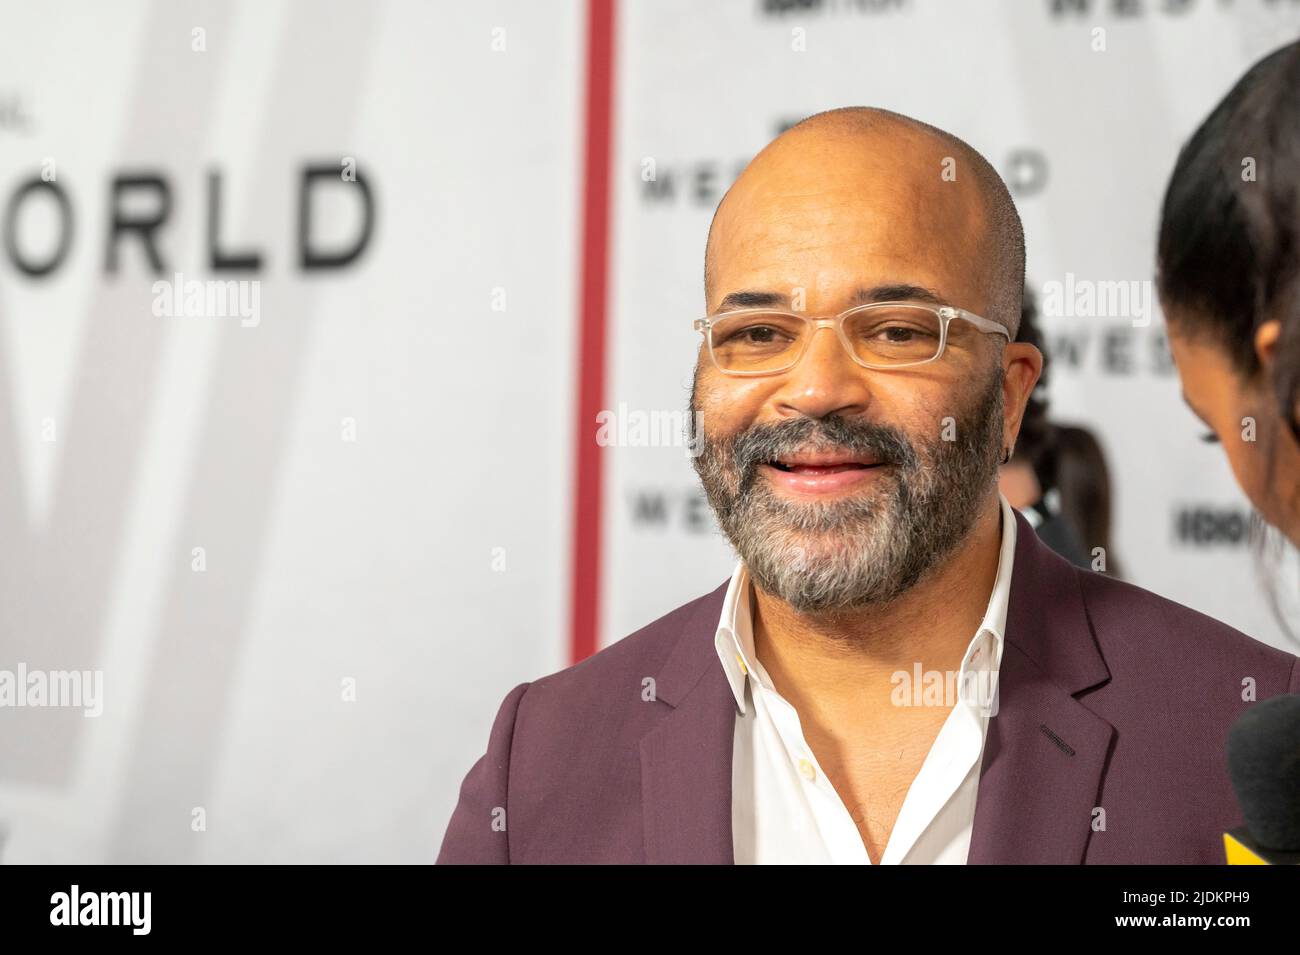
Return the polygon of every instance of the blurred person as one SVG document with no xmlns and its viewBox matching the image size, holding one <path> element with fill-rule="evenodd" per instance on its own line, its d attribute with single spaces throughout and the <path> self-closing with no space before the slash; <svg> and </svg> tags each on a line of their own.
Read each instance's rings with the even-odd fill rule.
<svg viewBox="0 0 1300 955">
<path fill-rule="evenodd" d="M 1300 43 L 1293 42 L 1258 61 L 1219 103 L 1180 151 L 1164 199 L 1158 242 L 1158 286 L 1170 344 L 1186 404 L 1208 429 L 1205 439 L 1221 444 L 1235 477 L 1261 520 L 1276 530 L 1255 535 L 1266 564 L 1278 562 L 1300 545 Z M 1280 578 L 1276 564 L 1266 578 L 1283 625 L 1295 630 L 1289 616 L 1300 593 L 1300 579 Z"/>
<path fill-rule="evenodd" d="M 998 488 L 1012 506 L 1023 514 L 1041 539 L 1058 554 L 1080 567 L 1091 567 L 1091 557 L 1081 538 L 1079 525 L 1062 515 L 1056 479 L 1057 444 L 1055 427 L 1049 420 L 1047 390 L 1051 360 L 1038 324 L 1036 303 L 1032 291 L 1027 287 L 1024 291 L 1016 341 L 1031 344 L 1043 354 L 1042 372 L 1027 402 L 1014 452 L 1010 461 L 999 468 Z"/>
<path fill-rule="evenodd" d="M 815 114 L 782 133 L 753 159 L 719 202 L 705 247 L 705 315 L 690 402 L 700 454 L 692 460 L 719 524 L 740 557 L 730 580 L 580 663 L 510 690 L 499 708 L 483 755 L 467 773 L 437 860 L 446 863 L 1222 863 L 1222 833 L 1240 820 L 1229 781 L 1221 770 L 1223 734 L 1240 711 L 1239 674 L 1253 674 L 1260 699 L 1296 688 L 1300 660 L 1171 601 L 1073 565 L 1052 552 L 997 491 L 997 466 L 1009 460 L 1043 359 L 1036 347 L 1015 341 L 1024 281 L 1024 236 L 1011 196 L 986 159 L 950 133 L 882 109 L 846 108 Z"/>
<path fill-rule="evenodd" d="M 1000 468 L 999 487 L 1010 503 L 1022 513 L 1044 543 L 1076 566 L 1103 571 L 1114 578 L 1123 576 L 1111 539 L 1111 491 L 1108 464 L 1097 437 L 1086 427 L 1047 421 L 1037 446 L 1020 441 L 1010 463 Z"/>
<path fill-rule="evenodd" d="M 1112 499 L 1110 473 L 1105 454 L 1095 434 L 1086 427 L 1062 423 L 1053 423 L 1053 447 L 1050 465 L 1057 497 L 1057 507 L 1063 519 L 1079 532 L 1088 560 L 1088 566 L 1092 566 L 1095 549 L 1100 548 L 1103 556 L 1105 573 L 1114 577 L 1123 577 L 1121 565 L 1115 555 L 1111 534 Z"/>
</svg>

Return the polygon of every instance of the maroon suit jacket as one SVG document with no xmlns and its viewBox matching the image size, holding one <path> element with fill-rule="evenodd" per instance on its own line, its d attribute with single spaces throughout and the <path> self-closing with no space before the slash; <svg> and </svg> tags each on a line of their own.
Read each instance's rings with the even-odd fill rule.
<svg viewBox="0 0 1300 955">
<path fill-rule="evenodd" d="M 1300 660 L 1181 605 L 1103 575 L 1076 568 L 1050 551 L 1020 514 L 996 713 L 988 723 L 968 863 L 1223 864 L 1223 831 L 1243 824 L 1225 768 L 1225 737 L 1235 717 L 1252 704 L 1242 701 L 1243 681 L 1254 680 L 1257 699 L 1300 690 Z M 438 857 L 438 863 L 733 863 L 731 816 L 732 748 L 736 707 L 713 642 L 727 584 L 713 590 L 576 665 L 514 688 L 499 707 L 485 753 L 467 773 Z M 1094 829 L 1094 807 L 1104 808 L 1104 829 Z"/>
</svg>

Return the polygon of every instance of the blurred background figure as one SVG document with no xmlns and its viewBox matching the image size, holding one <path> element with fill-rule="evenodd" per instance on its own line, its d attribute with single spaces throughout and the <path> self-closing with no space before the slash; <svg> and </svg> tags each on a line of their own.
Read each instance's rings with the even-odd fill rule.
<svg viewBox="0 0 1300 955">
<path fill-rule="evenodd" d="M 1098 439 L 1087 427 L 1054 423 L 1051 427 L 1054 442 L 1055 486 L 1059 496 L 1059 508 L 1064 520 L 1080 532 L 1088 557 L 1088 565 L 1092 566 L 1097 557 L 1095 550 L 1100 547 L 1105 556 L 1105 572 L 1112 576 L 1123 576 L 1120 563 L 1116 558 L 1112 545 L 1111 528 L 1112 499 L 1110 473 L 1104 452 Z"/>
<path fill-rule="evenodd" d="M 1035 345 L 1044 355 L 1044 369 L 1027 407 L 1012 460 L 1000 468 L 999 487 L 1010 503 L 1025 515 L 1042 540 L 1059 554 L 1082 568 L 1102 570 L 1115 577 L 1120 575 L 1111 544 L 1111 492 L 1109 472 L 1102 447 L 1092 432 L 1082 426 L 1059 424 L 1049 420 L 1047 389 L 1051 361 L 1037 318 L 1037 302 L 1032 290 L 1026 287 L 1017 340 Z"/>
</svg>

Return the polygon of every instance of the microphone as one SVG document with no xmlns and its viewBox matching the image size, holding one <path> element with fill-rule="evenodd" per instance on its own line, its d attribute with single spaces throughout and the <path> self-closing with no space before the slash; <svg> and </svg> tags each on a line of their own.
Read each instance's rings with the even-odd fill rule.
<svg viewBox="0 0 1300 955">
<path fill-rule="evenodd" d="M 1245 824 L 1224 834 L 1227 864 L 1300 865 L 1300 694 L 1274 696 L 1254 704 L 1234 722 L 1227 740 L 1227 759 L 1229 774 Z"/>
</svg>

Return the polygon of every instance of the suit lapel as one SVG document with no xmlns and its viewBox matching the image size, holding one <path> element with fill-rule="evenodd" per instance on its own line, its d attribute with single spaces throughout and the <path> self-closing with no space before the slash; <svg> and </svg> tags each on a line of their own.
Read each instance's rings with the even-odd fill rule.
<svg viewBox="0 0 1300 955">
<path fill-rule="evenodd" d="M 1089 624 L 1075 569 L 1045 546 L 1017 512 L 1017 542 L 995 716 L 989 720 L 968 859 L 969 864 L 1047 863 L 1076 864 L 1082 861 L 1115 729 L 1074 698 L 1076 694 L 1110 679 Z M 734 862 L 731 811 L 735 703 L 714 649 L 714 637 L 727 587 L 727 582 L 697 603 L 657 681 L 657 699 L 673 708 L 640 743 L 644 837 L 647 863 L 730 864 Z"/>
<path fill-rule="evenodd" d="M 734 862 L 731 813 L 732 763 L 736 705 L 714 647 L 714 637 L 727 587 L 726 583 L 698 603 L 656 683 L 656 698 L 674 708 L 640 742 L 645 859 L 650 864 L 730 864 Z"/>
<path fill-rule="evenodd" d="M 968 859 L 968 864 L 1043 863 L 1076 864 L 1082 862 L 1115 729 L 1076 699 L 1075 695 L 1110 678 L 1089 625 L 1075 568 L 1045 547 L 1023 517 L 1017 513 L 1017 543 L 995 714 L 989 721 Z"/>
</svg>

